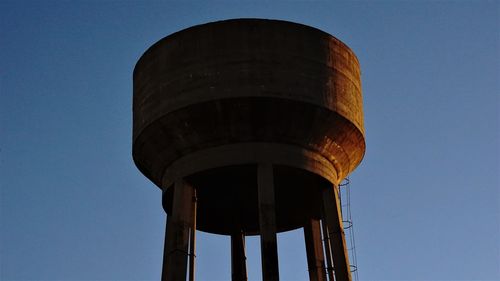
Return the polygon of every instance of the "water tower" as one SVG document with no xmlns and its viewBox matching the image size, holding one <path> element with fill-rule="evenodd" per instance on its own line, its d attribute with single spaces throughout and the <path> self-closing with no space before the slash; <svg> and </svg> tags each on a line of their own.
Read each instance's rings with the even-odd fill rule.
<svg viewBox="0 0 500 281">
<path fill-rule="evenodd" d="M 276 233 L 300 228 L 304 230 L 309 276 L 313 280 L 352 280 L 342 221 L 338 184 L 362 161 L 365 147 L 359 62 L 353 52 L 339 40 L 320 30 L 291 22 L 255 19 L 237 19 L 198 25 L 167 36 L 150 47 L 139 60 L 133 72 L 133 158 L 139 170 L 162 190 L 162 202 L 167 218 L 162 280 L 194 280 L 196 230 L 231 236 L 231 280 L 246 280 L 245 235 L 260 235 L 263 280 L 279 280 Z"/>
</svg>

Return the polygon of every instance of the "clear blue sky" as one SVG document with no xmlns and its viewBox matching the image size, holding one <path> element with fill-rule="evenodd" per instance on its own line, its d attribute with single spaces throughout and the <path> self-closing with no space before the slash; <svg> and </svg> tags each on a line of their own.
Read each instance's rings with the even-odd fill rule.
<svg viewBox="0 0 500 281">
<path fill-rule="evenodd" d="M 0 236 L 0 280 L 159 280 L 166 216 L 161 207 L 160 190 L 137 171 L 131 157 L 131 137 L 132 71 L 137 60 L 150 45 L 168 34 L 193 25 L 227 18 L 252 17 L 289 20 L 317 27 L 339 38 L 351 47 L 359 58 L 362 69 L 367 149 L 364 161 L 352 176 L 351 195 L 352 214 L 355 225 L 359 276 L 361 280 L 500 280 L 499 112 L 500 76 L 500 1 L 361 1 L 345 2 L 323 1 L 192 1 L 180 2 L 158 1 L 10 1 L 0 0 Z M 198 241 L 198 280 L 229 280 L 229 238 L 200 233 Z M 283 280 L 305 280 L 307 276 L 304 245 L 301 230 L 279 235 L 280 271 Z M 252 280 L 260 280 L 259 240 L 251 237 L 248 242 L 249 274 Z"/>
</svg>

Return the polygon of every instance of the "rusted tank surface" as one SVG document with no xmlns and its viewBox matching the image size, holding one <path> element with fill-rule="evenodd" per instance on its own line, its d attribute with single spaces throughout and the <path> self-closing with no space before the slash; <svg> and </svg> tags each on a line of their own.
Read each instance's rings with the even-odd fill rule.
<svg viewBox="0 0 500 281">
<path fill-rule="evenodd" d="M 329 182 L 336 184 L 349 174 L 361 161 L 365 151 L 360 72 L 358 60 L 352 51 L 338 39 L 317 29 L 291 22 L 256 19 L 238 19 L 210 23 L 189 28 L 163 38 L 148 49 L 142 56 L 134 69 L 133 86 L 133 158 L 139 170 L 164 191 L 164 209 L 170 213 L 172 198 L 168 188 L 178 179 L 184 178 L 197 187 L 198 205 L 198 229 L 214 233 L 229 234 L 234 229 L 242 229 L 247 233 L 258 233 L 256 182 L 256 165 L 263 162 L 272 163 L 275 168 L 274 180 L 276 187 L 276 216 L 278 232 L 301 227 L 306 218 L 320 216 L 316 202 L 319 189 Z"/>
</svg>

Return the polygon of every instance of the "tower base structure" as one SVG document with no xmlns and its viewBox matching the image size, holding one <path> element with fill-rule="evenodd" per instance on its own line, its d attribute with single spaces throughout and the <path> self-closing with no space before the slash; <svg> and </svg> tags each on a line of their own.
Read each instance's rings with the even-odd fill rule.
<svg viewBox="0 0 500 281">
<path fill-rule="evenodd" d="M 194 280 L 194 244 L 195 226 L 204 231 L 231 236 L 231 262 L 232 280 L 247 280 L 247 270 L 245 252 L 245 235 L 260 235 L 263 280 L 279 280 L 277 232 L 284 231 L 303 227 L 307 255 L 308 269 L 310 280 L 352 280 L 343 228 L 338 186 L 334 167 L 319 155 L 313 152 L 286 145 L 255 143 L 245 143 L 212 149 L 189 155 L 173 164 L 164 177 L 164 207 L 168 214 L 166 238 L 162 280 Z M 218 217 L 198 224 L 196 218 L 208 219 L 208 217 Z"/>
</svg>

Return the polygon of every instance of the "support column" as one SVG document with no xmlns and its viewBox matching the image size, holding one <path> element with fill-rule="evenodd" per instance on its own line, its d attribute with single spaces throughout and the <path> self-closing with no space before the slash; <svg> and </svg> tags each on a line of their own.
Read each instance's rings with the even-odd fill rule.
<svg viewBox="0 0 500 281">
<path fill-rule="evenodd" d="M 278 258 L 277 245 L 275 209 L 275 202 L 273 170 L 272 164 L 268 163 L 262 163 L 258 165 L 258 192 L 259 222 L 260 230 L 262 271 L 263 281 L 278 281 L 279 279 Z"/>
<path fill-rule="evenodd" d="M 196 234 L 197 204 L 196 189 L 193 188 L 192 191 L 191 215 L 192 219 L 190 229 L 190 239 L 189 270 L 189 281 L 194 281 L 195 279 L 195 269 L 196 247 Z"/>
<path fill-rule="evenodd" d="M 330 237 L 329 237 L 327 225 L 325 219 L 321 220 L 322 225 L 322 229 L 324 245 L 324 250 L 326 257 L 326 267 L 329 281 L 335 281 L 334 277 L 333 264 L 331 248 Z"/>
<path fill-rule="evenodd" d="M 248 277 L 247 276 L 246 260 L 245 249 L 245 240 L 244 233 L 241 231 L 231 235 L 231 265 L 232 281 L 247 281 Z"/>
<path fill-rule="evenodd" d="M 188 253 L 190 230 L 194 222 L 193 205 L 194 188 L 182 180 L 179 180 L 174 183 L 172 211 L 167 220 L 167 224 L 162 275 L 161 279 L 164 281 L 171 281 L 186 280 L 187 267 L 188 263 Z"/>
<path fill-rule="evenodd" d="M 306 246 L 308 269 L 309 277 L 310 281 L 326 281 L 326 275 L 324 263 L 325 263 L 322 245 L 321 228 L 320 221 L 316 219 L 310 219 L 304 226 L 304 238 Z"/>
<path fill-rule="evenodd" d="M 351 281 L 352 279 L 350 269 L 350 265 L 343 227 L 340 202 L 339 197 L 338 188 L 334 185 L 324 190 L 323 195 L 323 201 L 325 218 L 330 239 L 333 262 L 334 266 L 335 278 L 336 281 Z"/>
</svg>

